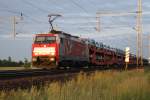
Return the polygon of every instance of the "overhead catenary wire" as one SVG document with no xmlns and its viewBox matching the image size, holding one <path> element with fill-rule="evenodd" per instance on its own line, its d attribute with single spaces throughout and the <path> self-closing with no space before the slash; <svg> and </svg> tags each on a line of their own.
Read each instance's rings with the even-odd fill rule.
<svg viewBox="0 0 150 100">
<path fill-rule="evenodd" d="M 44 21 L 39 21 L 38 18 L 35 17 L 34 19 L 34 17 L 29 15 L 28 13 L 26 17 L 25 15 L 26 18 L 33 22 L 38 23 L 44 23 Z M 82 6 L 80 6 L 82 5 L 77 2 L 78 1 L 70 0 L 76 3 L 73 3 L 79 8 L 81 9 L 86 13 L 88 14 L 88 12 L 87 8 L 86 8 Z M 34 2 L 33 1 L 29 1 L 25 0 L 26 1 L 32 4 L 27 4 L 29 5 L 34 5 L 35 7 L 39 7 L 35 9 L 41 8 L 40 9 L 40 10 L 43 9 L 45 10 L 46 9 L 40 6 L 38 6 L 37 2 L 32 3 Z M 83 17 L 85 16 L 81 17 L 78 18 L 89 18 L 87 17 Z M 78 25 L 80 26 L 80 22 Z M 47 0 L 50 1 L 51 1 L 51 0 Z M 52 4 L 53 3 L 55 2 L 52 2 Z M 89 23 L 91 24 L 90 21 Z M 53 0 L 52 0 L 53 1 L 55 1 Z M 88 1 L 87 0 L 87 2 L 88 2 Z M 60 6 L 61 8 L 61 5 Z M 63 9 L 63 8 L 62 7 L 62 9 Z M 85 10 L 83 10 L 83 9 L 84 9 Z M 42 12 L 42 11 L 41 10 L 41 12 Z M 64 16 L 64 18 L 65 18 L 65 17 Z M 94 18 L 94 17 L 93 16 L 93 18 Z M 46 23 L 45 22 L 45 24 L 46 24 Z M 88 24 L 87 25 L 88 27 Z M 86 25 L 85 24 L 85 26 L 86 26 Z"/>
<path fill-rule="evenodd" d="M 43 12 L 43 11 L 47 12 L 49 12 L 45 10 L 29 2 L 25 0 L 23 0 L 25 3 L 29 5 L 34 7 Z M 29 20 L 30 18 L 32 22 L 33 21 L 37 23 L 42 23 L 40 21 L 36 20 L 36 19 L 31 17 L 31 16 L 28 15 L 23 12 L 22 12 L 24 16 L 25 17 L 29 18 Z M 12 10 L 8 9 L 4 8 L 5 9 L 0 9 L 2 11 L 6 11 L 13 14 L 17 14 L 17 15 L 21 13 L 21 12 L 15 11 L 11 9 Z"/>
<path fill-rule="evenodd" d="M 28 2 L 30 1 L 28 0 L 21 0 L 28 5 L 30 5 L 30 6 L 35 8 L 42 12 L 44 12 L 48 13 L 49 11 L 46 10 L 41 8 L 40 7 L 35 5 L 35 3 Z"/>
<path fill-rule="evenodd" d="M 89 15 L 89 12 L 82 6 L 73 0 L 70 0 L 71 2 L 79 8 L 87 15 Z M 88 21 L 87 19 L 88 25 L 90 25 L 90 23 Z M 91 28 L 94 29 L 94 28 L 95 27 Z"/>
<path fill-rule="evenodd" d="M 88 11 L 82 6 L 79 5 L 81 4 L 79 4 L 73 0 L 68 0 L 70 1 L 75 5 L 81 9 L 88 15 Z"/>
<path fill-rule="evenodd" d="M 38 20 L 36 20 L 35 18 L 33 18 L 31 16 L 26 16 L 26 17 L 29 17 L 30 20 L 36 22 L 36 23 L 44 23 Z M 84 9 L 84 13 L 86 11 L 87 14 L 87 10 L 82 7 L 82 6 L 81 6 L 77 3 L 73 1 L 76 5 L 78 5 L 78 7 L 80 7 L 81 9 Z M 87 16 L 78 17 L 78 18 L 88 18 Z M 30 5 L 33 5 L 33 4 L 30 4 Z M 94 18 L 94 17 L 91 17 Z M 35 5 L 35 4 L 34 4 Z M 90 18 L 90 17 L 89 17 Z M 91 24 L 91 23 L 90 23 Z"/>
<path fill-rule="evenodd" d="M 33 21 L 37 23 L 43 23 L 39 21 L 34 18 L 33 18 L 30 16 L 22 12 L 24 18 L 25 17 L 30 19 L 30 21 Z M 17 15 L 15 14 L 19 15 L 22 13 L 20 12 L 7 9 L 3 9 L 3 11 L 7 11 L 7 12 Z M 9 15 L 8 17 L 10 17 Z M 1 9 L 0 8 L 0 10 L 1 10 Z M 1 17 L 0 16 L 0 18 L 1 18 Z M 4 18 L 4 17 L 3 16 L 3 18 Z M 5 18 L 6 18 L 6 17 L 5 16 Z"/>
<path fill-rule="evenodd" d="M 36 23 L 44 23 L 40 21 L 35 19 L 36 18 L 33 18 L 29 15 L 28 15 L 23 12 L 23 16 L 27 18 L 28 19 L 29 17 L 30 21 L 34 21 Z M 17 15 L 21 13 L 21 12 L 16 11 L 8 9 L 0 9 L 1 10 L 9 12 L 13 14 L 17 14 Z M 26 1 L 25 1 L 28 5 L 33 6 L 33 4 Z M 38 10 L 39 9 L 42 10 L 40 8 L 36 6 Z M 37 17 L 37 16 L 36 15 L 36 17 Z"/>
<path fill-rule="evenodd" d="M 62 10 L 66 10 L 67 8 L 64 7 L 60 7 L 62 6 L 62 4 L 60 5 L 56 3 L 58 1 L 54 0 L 46 0 L 49 1 L 51 3 L 55 5 L 55 7 L 60 9 L 61 8 Z M 57 6 L 56 7 L 56 5 L 57 5 Z"/>
</svg>

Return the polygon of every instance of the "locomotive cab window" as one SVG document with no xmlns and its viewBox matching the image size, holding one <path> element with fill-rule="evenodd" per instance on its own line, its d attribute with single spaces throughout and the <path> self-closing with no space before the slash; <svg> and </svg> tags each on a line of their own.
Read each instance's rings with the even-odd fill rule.
<svg viewBox="0 0 150 100">
<path fill-rule="evenodd" d="M 37 36 L 35 39 L 35 43 L 55 43 L 56 41 L 56 37 L 54 36 Z"/>
<path fill-rule="evenodd" d="M 56 42 L 56 37 L 54 36 L 50 36 L 52 37 L 47 37 L 46 40 L 48 43 L 52 43 Z"/>
<path fill-rule="evenodd" d="M 63 38 L 60 38 L 60 43 L 64 44 L 63 43 Z"/>
</svg>

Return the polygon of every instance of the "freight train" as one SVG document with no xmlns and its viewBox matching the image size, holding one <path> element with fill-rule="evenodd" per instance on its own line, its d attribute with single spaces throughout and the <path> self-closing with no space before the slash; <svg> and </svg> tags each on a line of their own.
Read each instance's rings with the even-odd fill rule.
<svg viewBox="0 0 150 100">
<path fill-rule="evenodd" d="M 125 66 L 125 52 L 122 50 L 114 48 L 107 46 L 102 43 L 95 42 L 94 40 L 86 39 L 75 36 L 59 31 L 52 30 L 52 31 L 46 34 L 36 34 L 32 46 L 32 66 L 40 68 L 45 68 L 47 69 L 65 67 L 79 67 L 79 68 L 87 66 L 90 67 L 121 67 Z M 129 62 L 129 66 L 136 66 L 136 56 L 132 54 L 129 54 L 130 58 Z M 144 64 L 148 64 L 148 60 L 144 59 L 143 60 Z"/>
</svg>

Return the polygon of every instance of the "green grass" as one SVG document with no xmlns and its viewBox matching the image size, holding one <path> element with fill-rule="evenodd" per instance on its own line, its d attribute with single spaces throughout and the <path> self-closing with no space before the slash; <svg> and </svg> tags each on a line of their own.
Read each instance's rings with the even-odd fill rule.
<svg viewBox="0 0 150 100">
<path fill-rule="evenodd" d="M 25 90 L 11 91 L 6 93 L 4 92 L 0 92 L 0 100 L 150 100 L 150 73 L 146 73 L 137 71 L 136 70 L 134 71 L 120 72 L 112 71 L 100 72 L 96 72 L 92 75 L 91 76 L 87 76 L 84 74 L 79 74 L 77 78 L 67 82 L 63 84 L 58 82 L 53 82 L 55 83 L 48 84 L 40 89 L 36 89 L 35 87 L 29 90 Z"/>
<path fill-rule="evenodd" d="M 0 67 L 0 70 L 19 70 L 26 69 L 24 67 Z"/>
</svg>

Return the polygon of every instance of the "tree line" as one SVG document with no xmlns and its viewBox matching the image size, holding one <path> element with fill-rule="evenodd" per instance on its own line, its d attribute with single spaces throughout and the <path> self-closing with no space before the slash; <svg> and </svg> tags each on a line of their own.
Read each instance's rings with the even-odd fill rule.
<svg viewBox="0 0 150 100">
<path fill-rule="evenodd" d="M 0 67 L 25 67 L 30 66 L 30 63 L 27 58 L 24 58 L 24 61 L 19 60 L 21 61 L 12 61 L 12 58 L 10 56 L 6 59 L 0 59 Z"/>
</svg>

